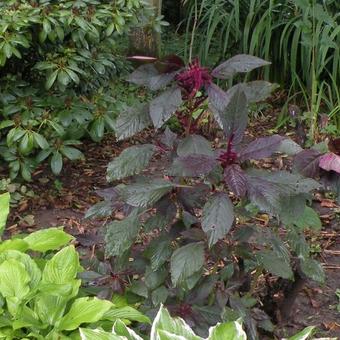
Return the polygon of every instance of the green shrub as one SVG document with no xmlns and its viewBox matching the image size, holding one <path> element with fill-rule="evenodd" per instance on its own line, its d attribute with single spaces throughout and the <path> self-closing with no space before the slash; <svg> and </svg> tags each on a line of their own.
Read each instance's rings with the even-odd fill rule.
<svg viewBox="0 0 340 340">
<path fill-rule="evenodd" d="M 132 26 L 142 24 L 149 12 L 143 8 L 140 0 L 99 1 L 95 0 L 29 1 L 0 1 L 0 144 L 1 156 L 8 164 L 12 179 L 19 174 L 26 180 L 30 180 L 32 172 L 40 162 L 49 158 L 53 174 L 59 174 L 63 165 L 63 157 L 72 160 L 83 158 L 82 154 L 76 147 L 83 136 L 88 135 L 95 141 L 102 140 L 105 131 L 112 131 L 117 101 L 112 95 L 113 90 L 108 87 L 112 78 L 127 67 L 118 53 L 120 38 Z"/>
</svg>

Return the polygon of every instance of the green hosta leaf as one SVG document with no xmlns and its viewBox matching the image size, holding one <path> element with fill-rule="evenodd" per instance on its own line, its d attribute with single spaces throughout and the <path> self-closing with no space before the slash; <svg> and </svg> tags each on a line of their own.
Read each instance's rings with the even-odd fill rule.
<svg viewBox="0 0 340 340">
<path fill-rule="evenodd" d="M 149 144 L 139 146 L 133 146 L 126 149 L 116 158 L 111 162 L 109 163 L 107 171 L 107 179 L 109 182 L 131 176 L 139 173 L 147 167 L 153 155 L 156 150 L 155 146 Z"/>
<path fill-rule="evenodd" d="M 162 306 L 161 306 L 153 323 L 151 331 L 150 340 L 172 340 L 176 339 L 187 340 L 204 340 L 195 334 L 190 327 L 183 319 L 179 318 L 172 318 L 167 310 Z"/>
<path fill-rule="evenodd" d="M 309 278 L 315 281 L 320 283 L 324 283 L 325 279 L 325 274 L 320 262 L 310 258 L 301 259 L 301 260 L 300 264 L 302 272 Z"/>
<path fill-rule="evenodd" d="M 43 283 L 52 283 L 57 284 L 70 283 L 74 279 L 75 279 L 80 268 L 79 260 L 79 256 L 74 247 L 75 246 L 68 246 L 57 253 L 47 262 L 44 268 L 42 279 Z"/>
<path fill-rule="evenodd" d="M 200 270 L 201 270 L 204 264 L 204 247 L 203 243 L 191 243 L 176 250 L 172 255 L 170 264 L 171 268 L 171 277 L 173 285 L 176 286 Z"/>
<path fill-rule="evenodd" d="M 117 320 L 114 324 L 112 332 L 116 335 L 118 335 L 122 337 L 126 337 L 123 339 L 130 340 L 144 340 L 131 329 L 128 328 L 121 320 Z"/>
<path fill-rule="evenodd" d="M 128 250 L 134 241 L 139 231 L 141 225 L 140 224 L 137 212 L 132 212 L 130 215 L 121 221 L 114 221 L 108 224 L 106 230 L 105 238 L 106 246 L 106 254 L 110 256 L 120 256 L 127 250 Z"/>
<path fill-rule="evenodd" d="M 293 336 L 286 340 L 307 340 L 314 332 L 315 327 L 314 326 L 310 326 L 304 329 L 304 330 Z"/>
<path fill-rule="evenodd" d="M 258 252 L 257 257 L 259 261 L 263 266 L 266 270 L 273 274 L 286 279 L 293 279 L 293 273 L 290 264 L 283 258 L 273 251 L 264 251 L 259 253 Z"/>
<path fill-rule="evenodd" d="M 11 239 L 0 243 L 0 253 L 5 251 L 8 250 L 16 250 L 21 252 L 25 252 L 28 248 L 28 243 L 21 239 Z"/>
<path fill-rule="evenodd" d="M 99 321 L 108 310 L 112 307 L 112 303 L 106 300 L 102 300 L 95 298 L 83 297 L 85 298 L 79 298 L 74 301 L 68 313 L 62 318 L 58 327 L 61 330 L 73 330 L 77 328 L 84 323 L 93 323 Z"/>
<path fill-rule="evenodd" d="M 198 154 L 212 156 L 214 155 L 211 145 L 209 141 L 203 137 L 199 135 L 190 135 L 182 140 L 179 144 L 177 150 L 178 157 L 179 156 L 185 156 L 193 154 Z"/>
<path fill-rule="evenodd" d="M 7 260 L 15 260 L 20 263 L 23 264 L 30 278 L 30 282 L 29 284 L 32 289 L 36 288 L 36 286 L 40 283 L 41 277 L 41 273 L 37 265 L 30 256 L 19 251 L 15 250 L 6 250 L 1 253 L 0 254 L 0 263 L 2 263 Z"/>
<path fill-rule="evenodd" d="M 9 212 L 10 195 L 9 193 L 5 193 L 0 195 L 0 236 L 2 235 L 5 228 L 7 219 Z"/>
<path fill-rule="evenodd" d="M 122 193 L 123 199 L 130 205 L 136 207 L 146 207 L 151 206 L 161 199 L 164 195 L 170 192 L 174 186 L 174 184 L 168 181 L 161 179 L 156 179 L 151 181 L 139 183 L 132 184 L 125 187 Z"/>
<path fill-rule="evenodd" d="M 233 321 L 235 322 L 230 322 L 221 324 L 217 324 L 216 326 L 210 328 L 209 331 L 209 336 L 207 340 L 222 340 L 220 339 L 227 340 L 247 340 L 247 338 L 246 334 L 242 328 L 241 322 L 237 321 Z"/>
<path fill-rule="evenodd" d="M 20 300 L 27 296 L 30 291 L 29 282 L 30 284 L 30 276 L 26 269 L 24 265 L 15 259 L 9 259 L 1 263 L 0 268 L 0 278 L 1 276 L 0 285 L 0 292 L 3 297 L 8 298 L 15 297 Z"/>
<path fill-rule="evenodd" d="M 322 223 L 318 214 L 311 208 L 306 206 L 302 215 L 297 217 L 294 221 L 295 225 L 302 230 L 307 229 L 305 228 L 310 228 L 314 230 L 320 230 L 322 226 Z"/>
<path fill-rule="evenodd" d="M 85 328 L 81 328 L 79 329 L 81 340 L 121 340 L 126 339 L 117 335 L 111 334 L 113 333 L 106 332 L 100 329 L 93 329 Z"/>
<path fill-rule="evenodd" d="M 141 131 L 147 127 L 152 124 L 149 114 L 148 106 L 144 104 L 140 104 L 135 107 L 127 109 L 120 114 L 116 120 L 115 127 L 115 132 L 117 136 L 118 140 L 121 140 L 132 136 Z"/>
<path fill-rule="evenodd" d="M 182 103 L 181 89 L 177 87 L 172 87 L 174 88 L 169 89 L 151 101 L 150 106 L 150 115 L 154 124 L 155 128 L 159 128 L 163 126 L 163 125 L 172 115 L 179 108 Z"/>
<path fill-rule="evenodd" d="M 221 193 L 217 193 L 210 198 L 204 206 L 203 210 L 202 219 L 202 227 L 204 231 L 207 235 L 209 240 L 209 245 L 212 246 L 219 240 L 226 236 L 230 229 L 233 223 L 234 219 L 234 209 L 233 205 L 227 194 Z"/>
<path fill-rule="evenodd" d="M 151 323 L 149 318 L 134 308 L 133 308 L 129 306 L 126 306 L 122 307 L 114 307 L 112 308 L 104 314 L 103 319 L 108 320 L 115 321 L 118 319 L 136 321 L 138 322 L 150 324 Z"/>
<path fill-rule="evenodd" d="M 50 228 L 48 229 L 42 230 L 32 233 L 28 236 L 24 238 L 24 241 L 28 243 L 30 249 L 35 251 L 44 252 L 51 250 L 55 250 L 65 245 L 75 238 L 66 233 L 60 228 Z"/>
</svg>

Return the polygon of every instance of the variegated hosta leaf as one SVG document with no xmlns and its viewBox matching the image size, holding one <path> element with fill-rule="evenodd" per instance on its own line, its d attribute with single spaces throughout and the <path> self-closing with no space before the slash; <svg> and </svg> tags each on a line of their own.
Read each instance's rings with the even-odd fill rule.
<svg viewBox="0 0 340 340">
<path fill-rule="evenodd" d="M 238 164 L 233 164 L 225 168 L 223 177 L 225 182 L 230 190 L 239 197 L 243 197 L 246 195 L 247 189 L 247 180 L 246 176 L 244 172 Z"/>
<path fill-rule="evenodd" d="M 259 138 L 255 140 L 242 149 L 239 155 L 239 158 L 241 162 L 252 159 L 254 160 L 269 157 L 275 152 L 277 151 L 281 143 L 284 139 L 284 137 L 277 135 L 272 136 Z"/>
<path fill-rule="evenodd" d="M 224 62 L 215 68 L 212 72 L 212 76 L 219 79 L 228 79 L 232 77 L 238 73 L 244 73 L 252 71 L 252 70 L 263 66 L 270 65 L 271 63 L 257 57 L 252 56 L 244 54 L 240 54 L 235 56 Z"/>
<path fill-rule="evenodd" d="M 308 149 L 300 152 L 295 156 L 293 164 L 293 170 L 300 173 L 302 175 L 308 177 L 315 177 L 319 175 L 320 169 L 319 165 L 320 159 L 322 155 L 320 152 L 314 149 Z"/>
<path fill-rule="evenodd" d="M 182 103 L 182 99 L 181 90 L 179 87 L 172 87 L 157 97 L 153 99 L 150 103 L 150 114 L 154 127 L 158 128 L 162 127 L 165 122 L 175 113 Z"/>
<path fill-rule="evenodd" d="M 127 81 L 137 85 L 144 86 L 151 90 L 151 91 L 155 91 L 159 90 L 169 84 L 174 78 L 177 72 L 165 73 L 159 73 L 155 66 L 152 64 L 147 64 L 139 67 L 127 77 Z"/>
<path fill-rule="evenodd" d="M 107 170 L 107 181 L 109 182 L 131 176 L 139 173 L 146 168 L 156 149 L 156 147 L 150 144 L 146 144 L 139 146 L 133 146 L 126 149 L 117 157 L 113 161 L 109 163 Z"/>
<path fill-rule="evenodd" d="M 137 207 L 144 207 L 151 206 L 154 204 L 166 194 L 172 190 L 175 185 L 168 181 L 161 179 L 155 179 L 155 180 L 138 183 L 131 184 L 125 186 L 121 193 L 122 197 L 126 203 L 132 206 Z"/>
<path fill-rule="evenodd" d="M 202 218 L 202 228 L 208 237 L 210 246 L 214 245 L 217 241 L 225 237 L 229 231 L 233 223 L 234 219 L 234 207 L 230 199 L 226 193 L 222 193 L 215 194 L 208 200 L 203 209 Z"/>
<path fill-rule="evenodd" d="M 114 130 L 118 140 L 121 140 L 132 136 L 141 131 L 152 124 L 149 114 L 149 106 L 146 104 L 142 104 L 140 103 L 133 107 L 127 108 L 117 117 Z"/>
<path fill-rule="evenodd" d="M 196 154 L 193 154 L 184 156 L 175 159 L 168 173 L 172 176 L 195 177 L 207 175 L 209 173 L 219 164 L 215 157 L 206 155 Z"/>
</svg>

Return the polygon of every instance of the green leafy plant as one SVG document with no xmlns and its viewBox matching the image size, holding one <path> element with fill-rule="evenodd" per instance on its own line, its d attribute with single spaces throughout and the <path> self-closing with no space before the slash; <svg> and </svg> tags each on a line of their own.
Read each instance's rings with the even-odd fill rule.
<svg viewBox="0 0 340 340">
<path fill-rule="evenodd" d="M 1 157 L 8 165 L 12 179 L 20 175 L 26 180 L 30 180 L 32 171 L 43 161 L 49 159 L 52 172 L 57 175 L 61 172 L 64 159 L 75 160 L 83 159 L 83 155 L 77 147 L 84 136 L 89 136 L 95 141 L 100 141 L 106 131 L 113 131 L 113 122 L 121 102 L 111 95 L 110 83 L 115 76 L 128 68 L 117 45 L 121 38 L 131 26 L 140 25 L 147 21 L 149 10 L 138 0 L 102 1 L 93 0 L 79 1 L 68 0 L 58 1 L 41 1 L 11 0 L 0 2 L 0 127 L 0 143 Z"/>
<path fill-rule="evenodd" d="M 55 339 L 60 338 L 71 339 L 79 339 L 79 327 L 102 327 L 107 330 L 117 319 L 128 320 L 135 320 L 148 323 L 149 319 L 131 307 L 118 307 L 110 301 L 87 296 L 81 296 L 80 291 L 81 280 L 77 276 L 83 270 L 79 262 L 79 256 L 73 245 L 66 245 L 74 238 L 59 228 L 51 228 L 32 233 L 27 236 L 20 235 L 0 243 L 0 273 L 1 277 L 0 288 L 1 314 L 0 337 L 7 339 L 22 339 L 26 338 L 43 339 Z M 0 226 L 3 231 L 9 208 L 9 195 L 3 193 L 0 197 Z M 29 256 L 33 251 L 36 256 Z"/>
<path fill-rule="evenodd" d="M 219 321 L 234 321 L 242 316 L 249 339 L 258 339 L 258 328 L 273 331 L 273 324 L 251 293 L 264 272 L 279 278 L 275 282 L 291 287 L 309 278 L 322 283 L 324 275 L 321 265 L 310 256 L 310 250 L 302 232 L 306 228 L 320 229 L 321 225 L 318 215 L 307 205 L 312 191 L 320 186 L 316 181 L 285 171 L 264 171 L 251 168 L 251 161 L 269 157 L 276 152 L 297 148 L 293 142 L 277 135 L 260 138 L 248 144 L 242 142 L 248 119 L 248 105 L 269 95 L 273 86 L 269 83 L 260 81 L 237 84 L 226 92 L 213 83 L 213 79 L 228 79 L 239 73 L 245 73 L 269 63 L 258 58 L 246 55 L 237 55 L 211 70 L 201 66 L 198 59 L 186 67 L 176 56 L 139 67 L 128 77 L 129 81 L 155 91 L 168 87 L 148 104 L 144 104 L 121 113 L 116 122 L 118 138 L 123 139 L 133 135 L 151 124 L 160 129 L 174 114 L 182 126 L 178 136 L 167 128 L 155 144 L 138 145 L 127 148 L 108 165 L 107 181 L 130 180 L 99 192 L 104 200 L 88 210 L 87 217 L 109 216 L 115 210 L 121 210 L 127 217 L 107 224 L 105 237 L 107 257 L 113 256 L 116 267 L 126 269 L 116 274 L 121 280 L 127 278 L 122 288 L 131 296 L 139 297 L 143 303 L 143 310 L 151 312 L 162 303 L 166 304 L 170 311 L 188 321 L 199 335 L 206 336 L 208 327 Z M 225 138 L 221 148 L 214 150 L 211 143 L 200 134 L 199 117 L 192 114 L 202 107 L 209 107 L 215 120 L 223 131 Z M 272 217 L 273 228 L 252 227 L 248 212 L 252 207 Z M 140 176 L 155 155 L 165 166 L 164 170 L 145 176 Z M 138 245 L 140 231 L 147 235 L 148 242 Z M 285 303 L 281 302 L 276 308 L 287 315 Z M 284 226 L 287 232 L 282 239 L 277 231 Z M 290 307 L 295 297 L 290 297 Z"/>
</svg>

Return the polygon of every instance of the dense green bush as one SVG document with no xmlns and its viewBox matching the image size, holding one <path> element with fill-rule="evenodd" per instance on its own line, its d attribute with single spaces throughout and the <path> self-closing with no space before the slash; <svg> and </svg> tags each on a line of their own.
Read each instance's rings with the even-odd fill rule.
<svg viewBox="0 0 340 340">
<path fill-rule="evenodd" d="M 142 25 L 151 11 L 142 7 L 141 0 L 98 1 L 94 0 L 64 0 L 60 1 L 48 0 L 35 1 L 13 0 L 0 2 L 0 136 L 1 158 L 8 163 L 12 179 L 20 174 L 28 181 L 33 170 L 42 160 L 49 158 L 53 172 L 58 175 L 61 171 L 64 157 L 72 160 L 81 158 L 83 154 L 74 147 L 84 135 L 88 135 L 97 142 L 102 138 L 106 130 L 112 131 L 117 101 L 112 95 L 113 90 L 108 87 L 113 76 L 126 68 L 122 58 L 118 56 L 120 38 L 131 26 Z"/>
</svg>

